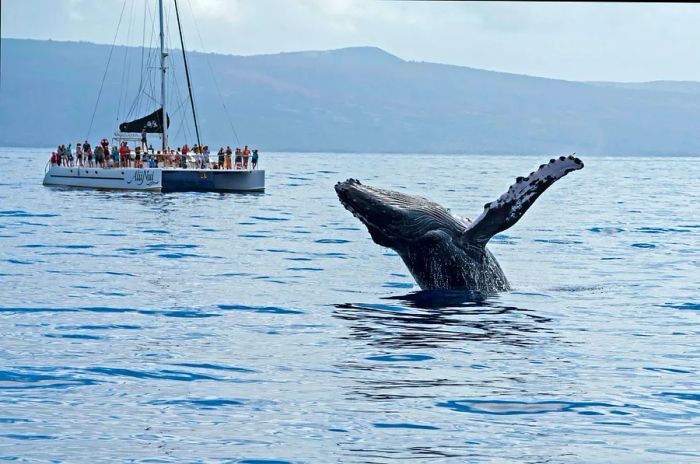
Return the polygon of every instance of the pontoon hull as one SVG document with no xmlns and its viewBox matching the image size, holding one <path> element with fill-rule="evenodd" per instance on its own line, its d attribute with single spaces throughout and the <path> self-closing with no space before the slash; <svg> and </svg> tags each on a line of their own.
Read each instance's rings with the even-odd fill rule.
<svg viewBox="0 0 700 464">
<path fill-rule="evenodd" d="M 201 169 L 135 168 L 86 168 L 51 166 L 47 171 L 44 178 L 43 185 L 49 185 L 105 189 L 115 189 L 172 192 L 183 191 L 248 192 L 261 192 L 265 190 L 265 170 L 246 171 Z"/>
</svg>

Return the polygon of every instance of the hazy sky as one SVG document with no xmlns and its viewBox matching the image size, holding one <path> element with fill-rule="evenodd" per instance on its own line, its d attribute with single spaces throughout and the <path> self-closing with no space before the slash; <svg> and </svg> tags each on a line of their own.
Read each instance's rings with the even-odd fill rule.
<svg viewBox="0 0 700 464">
<path fill-rule="evenodd" d="M 407 60 L 439 62 L 509 72 L 575 80 L 645 81 L 650 80 L 700 80 L 700 4 L 642 4 L 423 2 L 373 2 L 361 0 L 179 0 L 188 49 L 234 54 L 254 54 L 304 50 L 321 50 L 353 46 L 376 46 Z M 2 0 L 2 37 L 74 40 L 112 43 L 122 7 L 126 5 L 117 43 L 141 44 L 146 3 L 152 12 L 158 0 Z M 150 35 L 152 18 L 147 15 L 147 27 Z M 199 27 L 200 37 L 195 30 L 193 20 Z"/>
</svg>

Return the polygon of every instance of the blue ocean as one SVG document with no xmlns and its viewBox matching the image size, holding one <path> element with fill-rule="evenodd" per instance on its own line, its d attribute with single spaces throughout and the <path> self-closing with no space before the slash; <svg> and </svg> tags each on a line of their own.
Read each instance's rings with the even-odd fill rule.
<svg viewBox="0 0 700 464">
<path fill-rule="evenodd" d="M 514 290 L 484 299 L 421 293 L 396 252 L 374 245 L 365 227 L 339 204 L 332 186 L 351 176 L 369 184 L 425 196 L 473 219 L 515 180 L 551 157 L 509 156 L 262 153 L 260 166 L 267 170 L 267 192 L 260 194 L 181 193 L 165 194 L 50 188 L 41 185 L 49 150 L 3 148 L 0 157 L 0 460 L 27 462 L 220 462 L 243 463 L 417 462 L 700 462 L 700 158 L 581 157 L 587 166 L 551 186 L 515 226 L 494 238 L 490 244 Z"/>
</svg>

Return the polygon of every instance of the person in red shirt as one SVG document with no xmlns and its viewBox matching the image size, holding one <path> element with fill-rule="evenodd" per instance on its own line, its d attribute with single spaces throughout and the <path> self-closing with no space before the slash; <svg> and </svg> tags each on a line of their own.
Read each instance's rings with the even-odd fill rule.
<svg viewBox="0 0 700 464">
<path fill-rule="evenodd" d="M 250 155 L 250 150 L 249 150 L 247 145 L 245 145 L 242 153 L 242 157 L 243 169 L 247 169 Z"/>
<path fill-rule="evenodd" d="M 125 144 L 126 143 L 122 142 L 119 150 L 120 162 L 121 167 L 128 167 L 128 166 L 126 155 L 126 151 Z"/>
</svg>

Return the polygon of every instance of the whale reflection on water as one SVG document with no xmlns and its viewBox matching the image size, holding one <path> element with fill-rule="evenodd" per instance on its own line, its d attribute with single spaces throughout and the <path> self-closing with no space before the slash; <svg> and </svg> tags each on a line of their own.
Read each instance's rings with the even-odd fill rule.
<svg viewBox="0 0 700 464">
<path fill-rule="evenodd" d="M 471 290 L 424 290 L 409 293 L 404 295 L 399 295 L 386 297 L 383 299 L 403 301 L 409 305 L 414 307 L 428 309 L 439 309 L 453 307 L 473 306 L 475 304 L 485 302 L 487 297 L 480 292 Z"/>
<path fill-rule="evenodd" d="M 339 346 L 353 346 L 351 356 L 336 363 L 338 381 L 349 404 L 360 404 L 367 409 L 375 407 L 382 411 L 372 430 L 358 442 L 338 442 L 339 451 L 351 459 L 364 458 L 369 462 L 389 460 L 438 460 L 479 455 L 473 445 L 463 441 L 441 441 L 426 443 L 421 446 L 408 446 L 387 440 L 385 429 L 401 435 L 410 444 L 415 430 L 448 430 L 464 428 L 463 419 L 445 421 L 438 415 L 428 413 L 421 415 L 416 411 L 433 411 L 443 404 L 468 398 L 508 398 L 517 394 L 524 386 L 536 383 L 542 374 L 539 370 L 512 370 L 511 364 L 526 360 L 556 336 L 549 319 L 539 315 L 534 311 L 504 304 L 496 297 L 485 298 L 478 293 L 452 290 L 429 290 L 388 297 L 369 303 L 345 303 L 336 305 L 332 316 L 345 322 L 346 330 L 338 334 Z"/>
<path fill-rule="evenodd" d="M 472 341 L 493 342 L 515 346 L 528 346 L 539 342 L 542 334 L 554 332 L 548 325 L 550 319 L 537 315 L 535 311 L 499 304 L 498 299 L 486 298 L 477 292 L 446 290 L 429 290 L 409 293 L 405 295 L 385 297 L 384 300 L 391 300 L 393 304 L 359 303 L 337 304 L 333 316 L 350 322 L 350 338 L 362 340 L 371 345 L 392 348 L 433 348 Z"/>
</svg>

